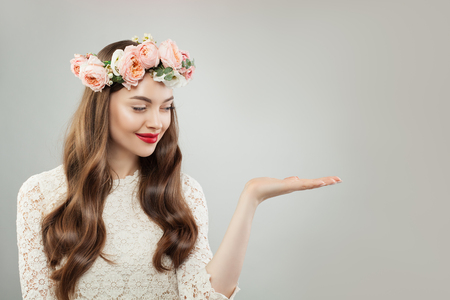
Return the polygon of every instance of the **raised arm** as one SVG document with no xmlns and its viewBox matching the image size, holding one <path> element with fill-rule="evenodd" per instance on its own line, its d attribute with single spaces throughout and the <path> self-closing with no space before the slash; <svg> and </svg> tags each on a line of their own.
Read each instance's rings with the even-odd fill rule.
<svg viewBox="0 0 450 300">
<path fill-rule="evenodd" d="M 265 200 L 276 196 L 290 193 L 294 191 L 306 190 L 340 182 L 337 176 L 314 179 L 300 179 L 297 177 L 290 177 L 283 179 L 270 178 L 268 177 L 255 178 L 247 182 L 240 196 L 237 207 L 222 241 L 215 255 L 206 267 L 207 272 L 211 275 L 211 283 L 215 290 L 226 296 L 230 296 L 236 285 L 241 272 L 250 235 L 251 227 L 253 219 L 257 206 Z"/>
<path fill-rule="evenodd" d="M 184 179 L 190 181 L 189 201 L 194 210 L 194 214 L 200 223 L 200 233 L 198 243 L 186 265 L 182 264 L 180 273 L 177 270 L 181 299 L 188 299 L 233 299 L 239 289 L 238 281 L 242 268 L 249 239 L 253 219 L 257 206 L 265 200 L 277 196 L 297 191 L 316 188 L 342 181 L 336 176 L 324 177 L 316 179 L 301 179 L 296 176 L 280 179 L 265 177 L 255 178 L 247 182 L 240 196 L 237 207 L 222 241 L 216 253 L 213 257 L 207 240 L 208 224 L 208 212 L 204 195 L 201 186 L 193 179 Z M 206 281 L 205 276 L 210 277 L 210 284 Z"/>
<path fill-rule="evenodd" d="M 43 249 L 43 245 L 40 230 L 40 223 L 42 219 L 42 209 L 44 197 L 40 190 L 39 183 L 36 176 L 31 176 L 28 180 L 23 183 L 19 191 L 17 198 L 17 217 L 16 222 L 17 240 L 19 259 L 19 268 L 21 289 L 23 299 L 43 299 L 48 300 L 53 298 L 51 291 L 54 285 L 53 281 L 49 279 L 49 271 L 47 267 L 47 260 Z"/>
<path fill-rule="evenodd" d="M 221 243 L 215 255 L 206 267 L 207 272 L 211 275 L 211 283 L 215 290 L 228 297 L 230 296 L 237 285 L 241 272 L 250 235 L 253 218 L 257 207 L 257 203 L 251 194 L 247 193 L 242 193 L 240 197 L 235 211 L 231 219 L 229 226 Z"/>
<path fill-rule="evenodd" d="M 207 272 L 205 268 L 208 262 L 212 259 L 213 255 L 208 242 L 208 210 L 207 205 L 203 191 L 200 185 L 196 180 L 189 176 L 184 176 L 184 184 L 186 199 L 194 215 L 196 222 L 199 227 L 199 234 L 196 242 L 195 247 L 186 260 L 176 271 L 177 275 L 178 286 L 180 299 L 218 300 L 233 299 L 240 289 L 237 285 L 233 292 L 225 296 L 221 291 L 215 290 L 215 287 L 211 285 L 211 275 Z"/>
</svg>

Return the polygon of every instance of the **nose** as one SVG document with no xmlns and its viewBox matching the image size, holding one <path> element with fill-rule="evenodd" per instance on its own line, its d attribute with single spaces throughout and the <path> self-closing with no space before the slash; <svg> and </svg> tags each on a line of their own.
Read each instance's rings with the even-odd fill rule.
<svg viewBox="0 0 450 300">
<path fill-rule="evenodd" d="M 160 131 L 163 126 L 161 119 L 160 112 L 159 113 L 158 109 L 150 109 L 151 113 L 148 114 L 147 116 L 148 116 L 146 120 L 146 127 L 148 128 L 152 128 L 156 131 Z"/>
</svg>

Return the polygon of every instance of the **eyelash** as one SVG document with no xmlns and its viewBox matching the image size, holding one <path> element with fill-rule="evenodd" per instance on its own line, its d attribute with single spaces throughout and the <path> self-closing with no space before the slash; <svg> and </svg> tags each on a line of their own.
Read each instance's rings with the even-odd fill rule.
<svg viewBox="0 0 450 300">
<path fill-rule="evenodd" d="M 146 107 L 134 107 L 132 108 L 136 111 L 140 111 L 139 112 L 143 111 Z M 174 109 L 176 108 L 172 106 L 170 107 L 164 108 L 164 110 L 169 111 Z"/>
</svg>

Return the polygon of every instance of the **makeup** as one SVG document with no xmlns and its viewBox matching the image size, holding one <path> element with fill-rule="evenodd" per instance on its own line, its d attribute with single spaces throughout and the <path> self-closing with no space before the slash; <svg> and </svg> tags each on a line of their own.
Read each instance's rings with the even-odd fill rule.
<svg viewBox="0 0 450 300">
<path fill-rule="evenodd" d="M 141 134 L 136 133 L 136 136 L 142 140 L 143 141 L 147 143 L 154 143 L 156 142 L 158 138 L 158 134 L 149 134 L 139 133 Z"/>
</svg>

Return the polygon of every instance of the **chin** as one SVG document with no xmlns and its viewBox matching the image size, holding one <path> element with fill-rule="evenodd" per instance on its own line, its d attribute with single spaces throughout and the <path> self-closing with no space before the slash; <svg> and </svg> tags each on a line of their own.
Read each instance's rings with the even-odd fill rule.
<svg viewBox="0 0 450 300">
<path fill-rule="evenodd" d="M 135 154 L 141 157 L 147 157 L 152 155 L 152 154 L 156 151 L 153 149 L 149 151 L 143 151 L 139 153 L 137 153 Z"/>
</svg>

